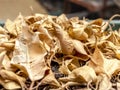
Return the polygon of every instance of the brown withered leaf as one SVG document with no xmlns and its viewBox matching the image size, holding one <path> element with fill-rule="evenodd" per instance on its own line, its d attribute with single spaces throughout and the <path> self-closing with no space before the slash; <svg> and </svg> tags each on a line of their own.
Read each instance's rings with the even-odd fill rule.
<svg viewBox="0 0 120 90">
<path fill-rule="evenodd" d="M 97 74 L 102 73 L 104 73 L 104 68 L 103 64 L 104 66 L 104 61 L 105 59 L 102 53 L 99 49 L 100 48 L 96 47 L 94 52 L 92 56 L 91 55 L 91 60 L 90 60 L 88 65 L 94 69 Z"/>
<path fill-rule="evenodd" d="M 42 84 L 40 85 L 46 85 L 47 84 L 52 85 L 56 87 L 60 87 L 60 84 L 55 77 L 53 72 L 50 70 L 49 70 L 48 74 L 42 79 L 40 83 Z"/>
<path fill-rule="evenodd" d="M 5 70 L 9 70 L 14 72 L 18 69 L 12 65 L 10 60 L 8 56 L 6 55 L 5 55 L 2 61 L 2 65 Z"/>
<path fill-rule="evenodd" d="M 0 44 L 1 44 L 8 41 L 8 39 L 7 35 L 1 34 L 0 35 Z"/>
<path fill-rule="evenodd" d="M 5 42 L 1 44 L 2 47 L 6 47 L 5 48 L 10 50 L 11 48 L 11 51 L 14 47 L 14 43 L 10 42 Z"/>
<path fill-rule="evenodd" d="M 101 26 L 103 21 L 103 19 L 101 18 L 94 20 L 89 23 L 91 25 L 96 25 Z"/>
<path fill-rule="evenodd" d="M 119 49 L 114 51 L 115 52 L 115 56 L 119 59 L 120 59 L 120 50 Z"/>
<path fill-rule="evenodd" d="M 22 23 L 21 30 L 21 32 L 18 37 L 19 37 L 19 39 L 23 42 L 27 44 L 27 43 L 31 42 L 33 34 L 29 31 L 30 27 L 30 25 L 29 27 L 26 23 Z"/>
<path fill-rule="evenodd" d="M 39 31 L 40 32 L 39 36 L 41 41 L 48 43 L 46 44 L 49 45 L 51 47 L 53 37 L 52 39 L 52 37 L 46 28 L 39 26 L 38 32 Z"/>
<path fill-rule="evenodd" d="M 0 69 L 3 67 L 2 62 L 6 54 L 6 51 L 2 51 L 0 54 Z"/>
<path fill-rule="evenodd" d="M 12 71 L 4 70 L 0 70 L 0 74 L 2 78 L 8 80 L 15 81 L 22 86 L 20 87 L 23 88 L 25 87 L 25 80 L 27 80 L 23 77 L 19 76 L 13 72 Z"/>
<path fill-rule="evenodd" d="M 120 71 L 120 61 L 116 59 L 106 59 L 104 62 L 104 67 L 105 71 L 107 74 L 107 75 L 111 77 L 113 73 L 117 72 L 115 71 Z"/>
<path fill-rule="evenodd" d="M 104 62 L 104 57 L 102 53 L 98 47 L 96 47 L 94 53 L 93 52 L 93 57 L 94 61 L 93 61 L 96 65 L 103 66 Z"/>
<path fill-rule="evenodd" d="M 69 60 L 65 60 L 65 61 L 64 60 L 62 61 L 62 65 L 60 66 L 59 70 L 61 73 L 68 75 L 72 72 L 70 71 L 71 67 L 68 66 L 72 62 L 72 59 Z M 73 68 L 73 67 L 72 67 Z M 70 68 L 70 69 L 69 68 Z"/>
<path fill-rule="evenodd" d="M 76 51 L 82 54 L 87 55 L 87 53 L 85 49 L 84 48 L 84 44 L 80 41 L 76 40 L 72 40 L 74 47 Z"/>
<path fill-rule="evenodd" d="M 25 74 L 28 74 L 29 78 L 33 81 L 38 80 L 44 77 L 46 69 L 47 71 L 48 69 L 48 68 L 45 62 L 45 58 L 44 58 L 46 54 L 46 50 L 42 47 L 39 41 L 37 42 L 30 43 L 28 46 L 23 44 L 22 42 L 18 41 L 16 41 L 15 48 L 13 56 L 11 63 L 17 67 L 18 67 L 23 70 Z M 38 70 L 39 67 L 39 72 Z"/>
<path fill-rule="evenodd" d="M 100 74 L 97 78 L 97 85 L 98 85 L 96 89 L 99 90 L 110 90 L 112 86 L 111 81 L 110 83 L 110 79 L 107 75 L 103 74 Z"/>
<path fill-rule="evenodd" d="M 75 81 L 73 82 L 85 83 L 89 83 L 87 82 L 91 81 L 95 82 L 97 78 L 96 74 L 93 69 L 94 68 L 92 68 L 88 66 L 82 66 L 84 67 L 80 67 L 73 70 L 68 76 L 69 77 L 65 77 L 58 79 L 65 82 Z"/>
<path fill-rule="evenodd" d="M 3 27 L 0 26 L 0 34 L 3 35 L 1 34 L 6 35 L 7 35 L 8 31 L 7 33 L 7 29 L 6 31 Z"/>
<path fill-rule="evenodd" d="M 4 85 L 3 85 L 5 89 L 10 90 L 21 89 L 21 86 L 17 83 L 13 81 L 8 81 L 10 80 L 6 81 Z"/>
<path fill-rule="evenodd" d="M 21 87 L 17 82 L 9 80 L 6 80 L 1 77 L 0 78 L 0 84 L 6 89 L 11 89 L 9 90 L 14 89 L 21 89 Z"/>
<path fill-rule="evenodd" d="M 61 14 L 63 15 L 58 16 L 58 18 L 56 18 L 56 23 L 60 25 L 62 28 L 62 29 L 66 30 L 69 26 L 68 18 L 67 18 L 65 14 Z"/>
<path fill-rule="evenodd" d="M 59 16 L 55 16 L 39 14 L 32 14 L 34 15 L 24 17 L 20 14 L 14 21 L 7 20 L 4 27 L 0 27 L 0 84 L 6 89 L 18 89 L 16 88 L 23 89 L 39 89 L 37 88 L 44 89 L 63 90 L 71 88 L 71 86 L 75 87 L 77 85 L 86 84 L 85 90 L 108 90 L 113 87 L 111 79 L 116 76 L 115 82 L 120 82 L 119 78 L 120 66 L 120 31 L 109 31 L 113 29 L 107 30 L 111 19 L 107 22 L 100 18 L 95 20 L 89 21 L 85 19 L 81 20 L 77 17 L 75 17 L 68 19 L 65 13 Z M 80 87 L 79 90 L 84 90 L 84 88 Z M 59 74 L 56 77 L 56 71 Z M 55 68 L 55 70 L 52 69 Z M 115 15 L 118 16 L 120 15 Z"/>
<path fill-rule="evenodd" d="M 15 23 L 8 19 L 5 24 L 5 28 L 7 29 L 9 33 L 15 36 L 17 36 L 16 26 Z"/>
<path fill-rule="evenodd" d="M 57 38 L 59 39 L 62 51 L 64 54 L 72 54 L 74 48 L 73 45 L 72 41 L 67 32 L 62 29 L 59 25 L 54 23 L 55 33 Z"/>
<path fill-rule="evenodd" d="M 73 27 L 71 29 L 70 28 L 68 32 L 71 37 L 78 40 L 87 40 L 88 38 L 88 36 L 86 32 L 84 32 L 84 31 L 86 27 L 86 25 L 84 25 L 77 23 L 73 23 Z"/>
<path fill-rule="evenodd" d="M 107 40 L 112 42 L 112 43 L 116 45 L 120 45 L 118 40 L 114 32 L 115 31 L 111 31 L 107 38 L 106 37 Z"/>
</svg>

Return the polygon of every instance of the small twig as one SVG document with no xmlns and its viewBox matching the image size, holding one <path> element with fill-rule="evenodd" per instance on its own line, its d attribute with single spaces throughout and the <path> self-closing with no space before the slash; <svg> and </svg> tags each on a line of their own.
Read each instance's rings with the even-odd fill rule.
<svg viewBox="0 0 120 90">
<path fill-rule="evenodd" d="M 112 27 L 111 27 L 110 23 L 114 18 L 119 17 L 120 17 L 120 14 L 116 14 L 114 15 L 109 19 L 108 24 L 110 28 L 111 32 L 112 31 Z"/>
<path fill-rule="evenodd" d="M 31 86 L 30 84 L 29 90 L 33 90 L 33 88 L 35 81 L 32 81 Z"/>
<path fill-rule="evenodd" d="M 38 90 L 38 89 L 41 84 L 41 82 L 39 82 L 36 86 L 31 89 L 35 90 L 34 89 Z"/>
</svg>

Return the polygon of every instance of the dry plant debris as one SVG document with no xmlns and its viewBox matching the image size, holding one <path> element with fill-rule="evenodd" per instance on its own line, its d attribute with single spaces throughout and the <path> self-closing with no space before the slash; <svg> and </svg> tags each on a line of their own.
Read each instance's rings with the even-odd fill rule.
<svg viewBox="0 0 120 90">
<path fill-rule="evenodd" d="M 106 22 L 102 19 L 98 19 L 91 21 L 83 20 L 79 20 L 78 16 L 69 19 L 63 14 L 59 16 L 54 16 L 38 14 L 33 15 L 24 17 L 20 14 L 14 21 L 7 20 L 4 27 L 0 27 L 0 82 L 1 88 L 16 90 L 16 89 L 37 90 L 77 90 L 75 89 L 84 90 L 116 90 L 120 89 L 120 31 L 118 30 L 112 31 L 111 28 L 108 28 L 110 22 Z"/>
</svg>

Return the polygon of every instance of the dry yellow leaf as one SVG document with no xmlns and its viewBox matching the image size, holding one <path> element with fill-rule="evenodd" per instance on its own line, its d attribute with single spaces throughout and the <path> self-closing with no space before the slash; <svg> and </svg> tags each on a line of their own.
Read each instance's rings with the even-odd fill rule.
<svg viewBox="0 0 120 90">
<path fill-rule="evenodd" d="M 8 19 L 5 24 L 5 26 L 9 33 L 15 36 L 17 36 L 16 26 L 15 23 Z"/>
<path fill-rule="evenodd" d="M 59 39 L 62 51 L 64 54 L 72 54 L 74 48 L 73 45 L 72 41 L 67 32 L 63 30 L 60 26 L 54 23 L 55 31 L 56 37 Z"/>
<path fill-rule="evenodd" d="M 73 41 L 73 45 L 74 45 L 76 51 L 82 54 L 87 55 L 87 53 L 85 49 L 84 50 L 84 45 L 81 41 L 75 40 L 71 40 Z"/>
<path fill-rule="evenodd" d="M 60 66 L 59 71 L 64 74 L 69 75 L 71 72 L 69 69 L 68 65 L 72 62 L 72 59 L 68 60 L 62 61 L 62 65 Z"/>
<path fill-rule="evenodd" d="M 68 19 L 65 13 L 59 16 L 55 16 L 39 14 L 32 14 L 34 15 L 24 17 L 20 14 L 14 21 L 7 20 L 4 27 L 0 27 L 0 84 L 6 89 L 18 89 L 16 88 L 25 89 L 38 89 L 36 88 L 45 89 L 62 90 L 70 88 L 71 90 L 71 86 L 86 84 L 86 90 L 108 90 L 112 88 L 112 84 L 114 83 L 110 80 L 114 78 L 115 82 L 120 82 L 119 78 L 120 66 L 120 31 L 111 31 L 107 29 L 111 20 L 107 22 L 103 21 L 103 19 L 98 19 L 90 21 L 84 19 L 80 21 L 78 17 L 75 17 Z M 85 88 L 80 89 L 81 87 L 78 89 L 83 90 Z M 118 14 L 114 16 L 119 16 Z"/>
<path fill-rule="evenodd" d="M 19 76 L 13 72 L 12 71 L 4 70 L 0 70 L 0 74 L 2 78 L 8 80 L 15 81 L 19 84 L 20 84 L 23 89 L 25 86 L 25 80 L 27 80 L 23 77 Z"/>
<path fill-rule="evenodd" d="M 17 83 L 13 81 L 7 81 L 7 83 L 6 81 L 4 85 L 3 85 L 5 89 L 10 90 L 16 90 L 14 89 L 18 90 L 16 89 L 21 89 L 21 86 Z"/>
<path fill-rule="evenodd" d="M 112 85 L 110 81 L 110 79 L 107 75 L 103 74 L 100 74 L 97 78 L 97 84 L 98 82 L 97 86 L 98 85 L 96 89 L 99 90 L 107 90 L 111 89 Z"/>
<path fill-rule="evenodd" d="M 99 49 L 100 48 L 96 47 L 94 52 L 92 56 L 91 55 L 91 60 L 90 60 L 88 65 L 94 69 L 97 74 L 104 73 L 104 68 L 103 64 L 104 66 L 104 61 L 105 59 L 102 53 Z"/>
<path fill-rule="evenodd" d="M 60 78 L 61 81 L 67 82 L 72 81 L 82 83 L 89 83 L 87 82 L 91 81 L 95 82 L 97 78 L 96 73 L 95 74 L 94 69 L 88 66 L 82 66 L 84 67 L 80 67 L 73 70 L 68 76 L 69 77 Z"/>
<path fill-rule="evenodd" d="M 52 85 L 58 87 L 60 87 L 60 84 L 56 79 L 53 72 L 50 70 L 49 69 L 48 75 L 45 76 L 40 83 L 42 84 L 40 85 L 44 85 L 47 84 Z"/>
<path fill-rule="evenodd" d="M 46 64 L 44 58 L 46 54 L 46 50 L 40 45 L 40 42 L 34 42 L 28 45 L 28 46 L 23 44 L 22 42 L 18 41 L 16 41 L 15 48 L 13 56 L 11 63 L 17 67 L 18 67 L 23 70 L 25 74 L 28 74 L 30 79 L 33 81 L 38 80 L 44 77 L 45 71 L 49 69 Z M 38 67 L 39 69 L 41 71 L 38 71 Z"/>
</svg>

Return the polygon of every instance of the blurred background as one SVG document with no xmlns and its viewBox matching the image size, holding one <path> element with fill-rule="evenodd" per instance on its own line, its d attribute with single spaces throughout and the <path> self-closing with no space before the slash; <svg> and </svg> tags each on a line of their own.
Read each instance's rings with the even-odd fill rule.
<svg viewBox="0 0 120 90">
<path fill-rule="evenodd" d="M 68 17 L 79 16 L 81 18 L 86 17 L 90 19 L 94 19 L 100 17 L 104 18 L 105 19 L 109 19 L 112 15 L 116 14 L 120 14 L 120 0 L 38 0 L 45 8 L 49 13 L 49 14 L 56 15 L 61 15 L 59 14 L 63 13 L 67 14 Z"/>
<path fill-rule="evenodd" d="M 69 17 L 78 16 L 81 20 L 84 16 L 85 17 L 89 19 L 95 19 L 100 17 L 104 19 L 109 19 L 112 15 L 116 14 L 120 14 L 120 0 L 0 0 L 0 21 L 4 21 L 9 18 L 10 19 L 14 20 L 18 15 L 20 11 L 24 16 L 29 15 L 31 15 L 33 13 L 40 13 L 54 15 L 59 15 L 63 13 L 67 15 L 67 17 Z"/>
</svg>

